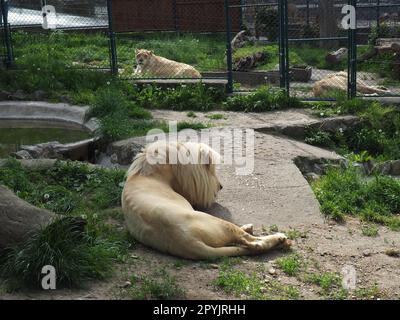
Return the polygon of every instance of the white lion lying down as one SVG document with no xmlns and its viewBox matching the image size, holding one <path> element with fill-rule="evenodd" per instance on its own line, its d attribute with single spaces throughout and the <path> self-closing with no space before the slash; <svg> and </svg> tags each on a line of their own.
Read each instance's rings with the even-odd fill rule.
<svg viewBox="0 0 400 320">
<path fill-rule="evenodd" d="M 146 50 L 142 49 L 136 49 L 136 59 L 137 67 L 134 74 L 138 76 L 146 76 L 166 78 L 201 78 L 201 74 L 193 67 L 187 64 L 181 63 L 164 58 L 156 55 L 151 51 Z"/>
<path fill-rule="evenodd" d="M 313 87 L 313 93 L 315 97 L 321 97 L 329 93 L 330 91 L 335 90 L 347 91 L 348 85 L 348 76 L 347 72 L 340 72 L 332 74 L 327 76 L 323 79 L 315 83 Z M 381 87 L 370 86 L 361 80 L 357 80 L 357 92 L 368 95 L 381 94 L 390 94 L 390 91 L 388 89 Z"/>
<path fill-rule="evenodd" d="M 252 225 L 240 227 L 206 213 L 195 210 L 192 206 L 206 208 L 213 203 L 218 192 L 222 187 L 216 175 L 215 163 L 219 160 L 219 155 L 205 144 L 191 143 L 167 143 L 163 140 L 150 145 L 140 154 L 136 157 L 127 174 L 127 178 L 122 195 L 122 206 L 128 230 L 139 241 L 155 249 L 184 258 L 193 259 L 207 259 L 228 256 L 234 256 L 260 254 L 280 245 L 291 246 L 290 240 L 282 233 L 266 236 L 252 236 Z M 172 159 L 186 159 L 182 165 L 182 160 L 174 161 Z"/>
</svg>

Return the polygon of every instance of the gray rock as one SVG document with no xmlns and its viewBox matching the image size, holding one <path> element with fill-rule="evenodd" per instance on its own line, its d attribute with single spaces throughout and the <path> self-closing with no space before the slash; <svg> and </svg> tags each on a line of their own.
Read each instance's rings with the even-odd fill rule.
<svg viewBox="0 0 400 320">
<path fill-rule="evenodd" d="M 391 165 L 391 169 L 390 173 L 391 175 L 400 176 L 400 160 L 396 160 L 392 161 Z"/>
<path fill-rule="evenodd" d="M 379 173 L 384 175 L 388 175 L 391 174 L 392 161 L 388 161 L 381 163 L 374 166 L 373 170 L 375 173 Z"/>
<path fill-rule="evenodd" d="M 362 252 L 363 256 L 367 257 L 370 256 L 371 256 L 371 251 L 367 249 Z"/>
<path fill-rule="evenodd" d="M 311 173 L 306 173 L 304 176 L 306 180 L 310 183 L 315 181 L 319 179 L 320 177 L 321 176 L 313 172 L 309 172 Z"/>
<path fill-rule="evenodd" d="M 9 100 L 11 94 L 10 93 L 10 92 L 4 90 L 0 90 L 0 101 L 7 100 Z"/>
<path fill-rule="evenodd" d="M 18 91 L 17 89 L 17 91 L 10 95 L 11 99 L 16 100 L 27 100 L 27 96 L 24 92 L 24 91 L 19 89 Z"/>
<path fill-rule="evenodd" d="M 127 165 L 131 164 L 135 156 L 142 151 L 143 147 L 145 146 L 145 142 L 142 143 L 137 140 L 137 138 L 132 138 L 134 139 L 129 139 L 120 141 L 113 143 L 108 147 L 107 154 L 112 156 L 111 162 L 116 163 L 123 165 Z"/>
<path fill-rule="evenodd" d="M 17 244 L 26 239 L 31 232 L 50 223 L 56 216 L 55 214 L 49 211 L 35 207 L 19 198 L 12 192 L 8 189 L 0 185 L 0 250 Z"/>
<path fill-rule="evenodd" d="M 21 150 L 19 151 L 14 153 L 11 155 L 17 159 L 33 159 L 33 158 L 29 152 L 25 150 Z"/>
<path fill-rule="evenodd" d="M 66 103 L 70 103 L 71 101 L 70 97 L 66 95 L 61 95 L 59 98 L 61 102 Z"/>
<path fill-rule="evenodd" d="M 40 100 L 45 100 L 49 97 L 48 96 L 47 92 L 46 92 L 42 90 L 39 90 L 35 91 L 32 95 L 33 100 L 42 101 Z"/>
</svg>

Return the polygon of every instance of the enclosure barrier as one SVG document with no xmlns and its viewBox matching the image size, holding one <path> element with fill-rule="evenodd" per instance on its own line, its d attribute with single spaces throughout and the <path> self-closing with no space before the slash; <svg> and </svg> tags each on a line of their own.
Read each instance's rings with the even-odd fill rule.
<svg viewBox="0 0 400 320">
<path fill-rule="evenodd" d="M 395 43 L 400 37 L 399 2 L 392 0 L 216 0 L 79 0 L 75 1 L 57 0 L 1 0 L 0 55 L 4 65 L 19 69 L 30 68 L 30 62 L 26 57 L 29 46 L 42 51 L 45 58 L 58 60 L 69 68 L 106 70 L 127 81 L 146 83 L 157 82 L 188 83 L 209 81 L 227 86 L 228 92 L 249 91 L 263 85 L 279 87 L 292 96 L 310 100 L 333 100 L 345 92 L 349 98 L 371 94 L 367 89 L 373 88 L 375 95 L 400 96 L 400 53 L 387 49 L 391 42 Z M 143 49 L 157 56 L 186 64 L 173 69 L 168 63 L 158 71 L 138 68 L 137 49 Z M 356 8 L 356 28 L 347 30 L 342 29 L 342 7 L 348 4 Z M 335 75 L 341 71 L 341 77 Z"/>
</svg>

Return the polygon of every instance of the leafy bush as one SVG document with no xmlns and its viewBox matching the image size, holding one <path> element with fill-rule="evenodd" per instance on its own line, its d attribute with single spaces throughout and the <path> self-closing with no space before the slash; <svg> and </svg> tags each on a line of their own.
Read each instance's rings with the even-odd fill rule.
<svg viewBox="0 0 400 320">
<path fill-rule="evenodd" d="M 277 9 L 266 8 L 262 8 L 257 12 L 255 22 L 256 36 L 266 36 L 269 41 L 273 42 L 277 41 L 279 32 L 279 17 Z"/>
<path fill-rule="evenodd" d="M 375 102 L 370 102 L 356 99 L 347 101 L 340 101 L 334 107 L 324 104 L 314 105 L 313 109 L 320 113 L 331 115 L 336 114 L 348 113 L 358 115 L 362 120 L 358 123 L 350 127 L 340 129 L 336 132 L 331 132 L 313 129 L 306 130 L 305 142 L 319 146 L 331 148 L 345 155 L 352 153 L 355 155 L 364 153 L 368 153 L 369 159 L 376 158 L 380 160 L 400 159 L 400 145 L 398 141 L 400 137 L 400 111 L 393 107 L 387 107 Z"/>
<path fill-rule="evenodd" d="M 6 251 L 2 256 L 0 262 L 0 277 L 5 278 L 9 289 L 17 289 L 23 286 L 28 287 L 40 288 L 42 275 L 41 273 L 43 266 L 52 265 L 55 269 L 57 273 L 57 287 L 78 287 L 82 286 L 82 282 L 91 279 L 103 279 L 111 273 L 113 258 L 118 249 L 110 243 L 94 239 L 84 231 L 78 229 L 75 224 L 73 219 L 59 219 L 48 226 L 36 232 L 24 242 L 13 248 Z"/>
<path fill-rule="evenodd" d="M 219 105 L 225 99 L 225 94 L 223 90 L 218 88 L 210 87 L 201 83 L 200 84 L 190 85 L 181 85 L 175 88 L 169 88 L 165 90 L 161 88 L 151 85 L 145 87 L 140 91 L 136 97 L 139 107 L 154 109 L 152 108 L 165 109 L 181 111 L 187 110 L 198 111 L 208 111 Z"/>
<path fill-rule="evenodd" d="M 235 95 L 227 99 L 227 100 L 223 105 L 224 109 L 231 111 L 258 112 L 262 112 L 275 110 L 279 110 L 289 108 L 297 108 L 302 106 L 302 102 L 294 97 L 290 97 L 282 90 L 269 87 L 262 87 L 258 89 L 258 90 L 247 95 Z"/>
</svg>

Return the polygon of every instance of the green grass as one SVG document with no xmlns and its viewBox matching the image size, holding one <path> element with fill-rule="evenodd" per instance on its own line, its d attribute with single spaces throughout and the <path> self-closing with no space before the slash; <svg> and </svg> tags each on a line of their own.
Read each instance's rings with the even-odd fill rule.
<svg viewBox="0 0 400 320">
<path fill-rule="evenodd" d="M 300 271 L 301 265 L 301 261 L 299 256 L 295 254 L 293 254 L 286 257 L 279 258 L 277 261 L 278 266 L 281 268 L 284 273 L 290 276 L 295 276 Z"/>
<path fill-rule="evenodd" d="M 299 108 L 303 106 L 302 102 L 296 98 L 287 96 L 283 90 L 270 87 L 261 87 L 253 92 L 247 95 L 235 95 L 229 98 L 223 105 L 223 109 L 230 111 L 258 112 L 262 112 L 285 109 L 290 108 Z"/>
<path fill-rule="evenodd" d="M 242 271 L 231 268 L 221 268 L 217 278 L 213 283 L 215 287 L 221 289 L 228 294 L 232 294 L 241 298 L 245 297 L 253 300 L 286 299 L 300 299 L 300 292 L 296 287 L 292 286 L 283 285 L 276 281 L 272 281 L 267 284 L 255 273 L 248 274 Z"/>
<path fill-rule="evenodd" d="M 225 120 L 228 118 L 225 115 L 217 113 L 212 114 L 206 116 L 206 117 L 212 120 Z"/>
<path fill-rule="evenodd" d="M 119 207 L 124 177 L 124 172 L 116 169 L 109 170 L 90 167 L 84 164 L 71 162 L 57 162 L 55 166 L 50 169 L 42 170 L 32 170 L 23 168 L 17 161 L 10 159 L 5 166 L 0 168 L 0 183 L 8 187 L 21 198 L 36 206 L 50 210 L 68 217 L 77 217 L 85 219 L 87 224 L 83 231 L 78 232 L 67 223 L 58 222 L 34 234 L 30 239 L 18 246 L 10 249 L 0 265 L 2 277 L 7 279 L 11 288 L 31 286 L 36 287 L 40 284 L 39 279 L 41 268 L 45 263 L 56 266 L 59 287 L 70 287 L 79 286 L 87 280 L 107 277 L 111 272 L 114 263 L 126 261 L 128 249 L 132 246 L 132 240 L 127 232 L 120 229 L 117 225 L 109 224 L 110 219 L 122 222 L 122 213 L 117 209 L 111 209 Z"/>
<path fill-rule="evenodd" d="M 166 300 L 183 299 L 185 296 L 185 291 L 177 282 L 176 278 L 168 273 L 165 269 L 161 269 L 161 270 L 154 272 L 150 275 L 138 276 L 135 275 L 130 278 L 132 283 L 131 287 L 124 291 L 124 295 L 134 299 L 138 299 L 142 300 L 153 299 Z"/>
<path fill-rule="evenodd" d="M 390 177 L 378 175 L 369 180 L 364 179 L 357 170 L 353 168 L 347 169 L 330 169 L 327 173 L 318 180 L 312 183 L 313 190 L 320 204 L 322 213 L 336 220 L 343 220 L 346 215 L 359 216 L 363 221 L 379 223 L 386 225 L 395 230 L 400 230 L 400 220 L 398 216 L 400 209 L 400 181 Z"/>
<path fill-rule="evenodd" d="M 360 289 L 355 290 L 353 294 L 359 299 L 366 299 L 368 300 L 375 299 L 383 297 L 383 293 L 376 284 L 375 285 L 363 288 L 358 288 Z"/>
<path fill-rule="evenodd" d="M 56 271 L 56 281 L 57 288 L 66 287 L 78 287 L 82 286 L 82 282 L 92 279 L 103 279 L 109 276 L 112 271 L 112 267 L 119 250 L 118 245 L 104 240 L 96 239 L 86 232 L 78 230 L 72 221 L 68 219 L 63 219 L 54 222 L 45 228 L 41 229 L 24 242 L 11 249 L 7 250 L 2 256 L 0 262 L 0 276 L 6 280 L 7 287 L 11 290 L 18 289 L 22 287 L 29 287 L 40 288 L 41 278 L 41 271 L 43 266 L 50 265 L 54 267 Z"/>
<path fill-rule="evenodd" d="M 346 68 L 345 62 L 338 65 L 332 65 L 326 62 L 325 57 L 331 50 L 305 45 L 301 46 L 291 46 L 289 55 L 290 65 L 295 66 L 309 65 L 320 69 L 343 70 Z M 233 56 L 233 60 L 236 61 L 244 57 L 260 52 L 264 53 L 266 57 L 264 61 L 259 63 L 256 69 L 259 70 L 275 70 L 277 65 L 279 64 L 279 50 L 277 45 L 269 45 L 253 44 L 236 50 Z"/>
<path fill-rule="evenodd" d="M 361 229 L 362 233 L 362 235 L 370 237 L 377 237 L 379 234 L 379 230 L 376 226 L 368 224 L 364 225 L 363 225 Z"/>
<path fill-rule="evenodd" d="M 323 292 L 326 293 L 332 292 L 335 289 L 341 289 L 342 285 L 341 284 L 342 279 L 340 275 L 336 273 L 328 272 L 324 272 L 326 273 L 312 273 L 307 275 L 306 278 L 307 282 L 309 282 L 317 285 L 322 288 Z"/>
</svg>

